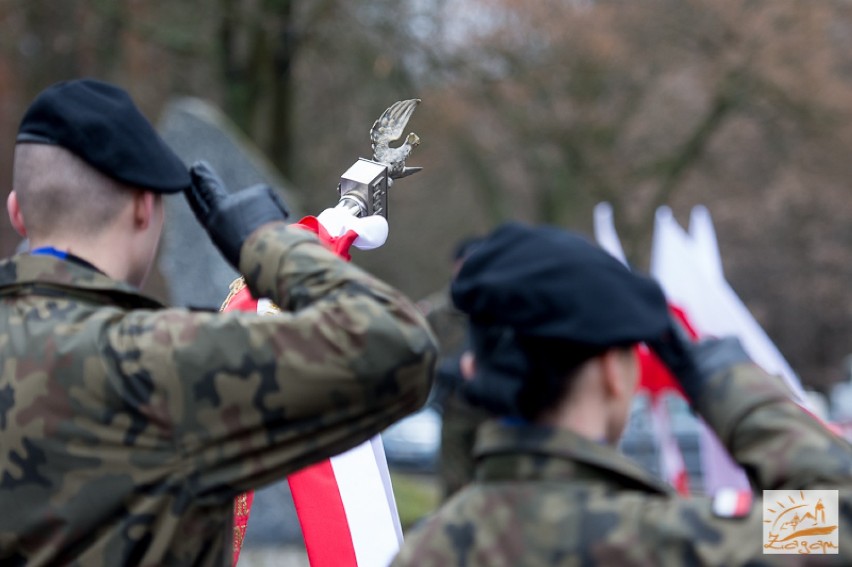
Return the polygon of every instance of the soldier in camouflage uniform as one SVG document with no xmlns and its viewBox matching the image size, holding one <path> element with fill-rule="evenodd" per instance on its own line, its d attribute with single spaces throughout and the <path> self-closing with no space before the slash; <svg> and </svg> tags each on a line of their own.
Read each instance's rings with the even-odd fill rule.
<svg viewBox="0 0 852 567">
<path fill-rule="evenodd" d="M 256 187 L 229 195 L 204 163 L 188 170 L 163 143 L 123 90 L 88 79 L 54 85 L 36 99 L 22 121 L 15 154 L 14 187 L 7 204 L 13 225 L 29 238 L 34 250 L 0 262 L 0 566 L 231 565 L 233 499 L 237 494 L 272 482 L 307 465 L 353 447 L 422 405 L 429 392 L 436 347 L 425 321 L 406 297 L 325 249 L 312 233 L 285 225 L 286 211 L 270 187 Z M 165 308 L 137 291 L 153 259 L 163 223 L 163 194 L 183 192 L 221 253 L 244 274 L 254 296 L 272 298 L 283 310 L 278 318 L 237 311 L 225 314 Z"/>
<path fill-rule="evenodd" d="M 781 380 L 766 374 L 752 364 L 735 338 L 722 338 L 692 344 L 668 317 L 665 299 L 654 281 L 634 274 L 585 239 L 558 229 L 510 224 L 496 230 L 466 262 L 452 288 L 454 303 L 471 317 L 474 356 L 462 365 L 471 377 L 464 388 L 470 398 L 503 418 L 482 425 L 476 445 L 477 478 L 407 537 L 394 566 L 683 565 L 749 565 L 852 564 L 852 448 L 797 405 Z M 674 373 L 697 412 L 704 417 L 749 475 L 756 493 L 734 494 L 724 492 L 715 497 L 683 498 L 618 452 L 615 446 L 628 416 L 631 396 L 639 377 L 634 344 L 646 341 Z M 761 495 L 761 489 L 839 489 L 839 524 L 838 555 L 765 555 Z M 793 542 L 794 553 L 809 551 Z"/>
<path fill-rule="evenodd" d="M 440 357 L 437 364 L 435 381 L 431 401 L 441 415 L 441 432 L 438 474 L 442 501 L 445 501 L 473 479 L 474 466 L 473 449 L 477 428 L 490 416 L 486 411 L 467 402 L 460 393 L 461 377 L 460 358 L 468 347 L 467 334 L 468 323 L 466 314 L 458 310 L 452 303 L 448 286 L 417 302 L 418 307 L 425 315 L 439 343 Z M 453 277 L 459 271 L 465 257 L 482 241 L 477 236 L 460 241 L 453 252 Z"/>
</svg>

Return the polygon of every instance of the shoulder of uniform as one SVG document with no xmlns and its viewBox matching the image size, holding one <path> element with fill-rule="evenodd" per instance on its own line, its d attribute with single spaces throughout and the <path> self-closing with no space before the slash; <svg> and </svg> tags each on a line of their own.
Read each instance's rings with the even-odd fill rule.
<svg viewBox="0 0 852 567">
<path fill-rule="evenodd" d="M 437 311 L 440 311 L 452 306 L 450 299 L 449 293 L 447 289 L 442 289 L 431 294 L 423 298 L 416 302 L 417 309 L 425 316 L 428 316 Z"/>
</svg>

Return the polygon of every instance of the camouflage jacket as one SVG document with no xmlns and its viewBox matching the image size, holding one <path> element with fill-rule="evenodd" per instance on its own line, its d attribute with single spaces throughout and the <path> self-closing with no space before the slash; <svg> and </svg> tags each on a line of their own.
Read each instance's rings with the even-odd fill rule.
<svg viewBox="0 0 852 567">
<path fill-rule="evenodd" d="M 852 446 L 828 431 L 791 401 L 781 382 L 746 364 L 714 377 L 706 387 L 698 409 L 749 474 L 756 491 L 751 505 L 738 514 L 721 514 L 710 497 L 682 498 L 613 448 L 567 432 L 490 422 L 481 427 L 477 443 L 477 479 L 408 537 L 393 566 L 518 566 L 587 565 L 640 566 L 852 564 Z M 839 555 L 764 555 L 762 489 L 839 489 Z"/>
<path fill-rule="evenodd" d="M 423 404 L 430 388 L 436 345 L 424 319 L 403 295 L 326 250 L 312 234 L 279 224 L 257 231 L 242 248 L 241 268 L 254 295 L 272 298 L 284 310 L 275 318 L 240 312 L 223 314 L 163 308 L 130 288 L 86 267 L 53 257 L 20 255 L 0 264 L 0 566 L 77 565 L 83 566 L 166 565 L 231 565 L 233 499 L 241 492 L 262 486 L 309 464 L 355 446 Z"/>
</svg>

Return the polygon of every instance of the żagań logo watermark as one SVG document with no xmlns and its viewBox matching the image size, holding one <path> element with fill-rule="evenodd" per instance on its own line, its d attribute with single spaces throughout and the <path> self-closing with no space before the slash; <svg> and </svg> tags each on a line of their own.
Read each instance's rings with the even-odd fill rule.
<svg viewBox="0 0 852 567">
<path fill-rule="evenodd" d="M 838 519 L 838 490 L 763 490 L 763 553 L 768 554 L 839 554 Z"/>
</svg>

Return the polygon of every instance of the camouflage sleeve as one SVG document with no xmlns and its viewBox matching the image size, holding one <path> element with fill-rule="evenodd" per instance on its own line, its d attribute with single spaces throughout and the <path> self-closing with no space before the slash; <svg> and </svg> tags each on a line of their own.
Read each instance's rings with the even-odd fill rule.
<svg viewBox="0 0 852 567">
<path fill-rule="evenodd" d="M 748 471 L 757 489 L 750 508 L 728 514 L 716 506 L 720 500 L 705 496 L 688 498 L 613 487 L 606 479 L 607 473 L 563 485 L 553 482 L 520 481 L 512 488 L 482 482 L 464 497 L 450 500 L 433 521 L 428 521 L 406 537 L 406 543 L 392 565 L 434 566 L 496 563 L 535 565 L 684 565 L 742 566 L 747 565 L 848 565 L 852 546 L 852 456 L 849 443 L 835 436 L 795 404 L 781 381 L 748 364 L 716 376 L 707 385 L 698 408 Z M 790 555 L 764 554 L 762 489 L 795 489 L 839 490 L 839 555 L 822 556 L 826 561 L 804 562 L 800 546 Z M 538 466 L 547 467 L 546 458 Z"/>
<path fill-rule="evenodd" d="M 739 365 L 729 371 L 715 376 L 705 387 L 696 409 L 716 432 L 737 462 L 743 466 L 756 490 L 825 488 L 829 489 L 852 488 L 852 445 L 833 433 L 793 401 L 790 391 L 779 378 L 769 375 L 754 365 Z"/>
<path fill-rule="evenodd" d="M 243 247 L 241 267 L 254 294 L 272 299 L 283 311 L 275 317 L 239 312 L 220 314 L 174 310 L 132 314 L 110 332 L 122 372 L 137 391 L 125 392 L 125 397 L 143 405 L 149 416 L 143 427 L 158 423 L 163 435 L 171 435 L 182 459 L 182 475 L 197 499 L 222 499 L 278 479 L 289 473 L 357 445 L 422 405 L 429 391 L 436 350 L 435 341 L 421 315 L 402 294 L 326 250 L 312 234 L 277 223 L 257 231 Z"/>
<path fill-rule="evenodd" d="M 767 374 L 754 365 L 741 365 L 716 376 L 707 384 L 696 408 L 715 431 L 734 457 L 746 470 L 755 492 L 750 511 L 741 517 L 723 517 L 714 507 L 715 499 L 704 497 L 674 501 L 664 498 L 642 498 L 635 502 L 619 501 L 619 522 L 642 527 L 641 539 L 650 543 L 645 549 L 651 556 L 642 558 L 656 563 L 725 565 L 764 564 L 796 564 L 795 555 L 764 555 L 764 547 L 762 490 L 810 489 L 839 490 L 839 550 L 848 554 L 852 548 L 852 532 L 843 526 L 852 526 L 852 445 L 834 434 L 794 402 L 787 387 L 778 378 Z"/>
</svg>

